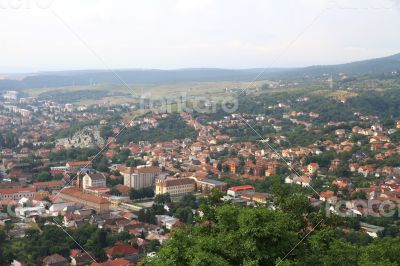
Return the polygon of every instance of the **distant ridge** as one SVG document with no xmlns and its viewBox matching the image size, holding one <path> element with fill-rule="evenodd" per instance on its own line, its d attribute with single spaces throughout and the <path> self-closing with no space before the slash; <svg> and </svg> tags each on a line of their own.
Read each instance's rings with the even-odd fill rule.
<svg viewBox="0 0 400 266">
<path fill-rule="evenodd" d="M 344 73 L 348 75 L 365 75 L 369 74 L 374 75 L 378 75 L 384 73 L 388 73 L 392 71 L 400 71 L 400 53 L 389 56 L 365 60 L 342 64 L 334 65 L 319 65 L 296 69 L 282 73 L 286 76 L 298 77 L 307 75 L 312 77 L 319 76 L 323 74 L 335 74 Z"/>
<path fill-rule="evenodd" d="M 150 69 L 137 69 L 115 70 L 115 72 L 122 80 L 128 84 L 159 84 L 185 82 L 196 82 L 237 81 L 251 81 L 258 76 L 257 80 L 268 79 L 289 79 L 306 77 L 319 77 L 325 74 L 330 74 L 335 75 L 341 73 L 354 76 L 370 74 L 377 75 L 394 71 L 400 71 L 400 53 L 391 56 L 335 65 L 319 65 L 300 68 L 284 69 L 286 68 L 252 69 L 229 69 L 207 68 L 199 68 L 168 70 Z M 52 87 L 60 87 L 76 85 L 109 84 L 122 84 L 121 80 L 113 73 L 105 70 L 80 70 L 76 71 L 43 72 L 28 76 L 21 80 L 4 79 L 0 81 L 0 90 Z"/>
</svg>

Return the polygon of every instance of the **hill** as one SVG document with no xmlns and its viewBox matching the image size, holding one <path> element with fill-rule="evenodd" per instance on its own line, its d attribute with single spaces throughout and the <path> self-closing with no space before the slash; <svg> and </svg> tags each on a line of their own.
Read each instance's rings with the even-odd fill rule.
<svg viewBox="0 0 400 266">
<path fill-rule="evenodd" d="M 400 72 L 400 53 L 386 57 L 372 59 L 353 62 L 344 64 L 332 65 L 319 65 L 302 68 L 295 69 L 282 72 L 277 75 L 281 77 L 296 78 L 307 76 L 314 77 L 319 77 L 325 74 L 329 74 L 336 75 L 342 73 L 353 76 L 368 75 L 379 75 L 385 73 L 389 73 L 393 71 Z"/>
<path fill-rule="evenodd" d="M 84 86 L 96 84 L 113 84 L 122 85 L 123 83 L 140 85 L 151 84 L 167 84 L 187 82 L 192 82 L 251 81 L 257 77 L 257 80 L 276 79 L 295 79 L 307 77 L 320 77 L 324 74 L 330 74 L 335 75 L 342 73 L 353 76 L 368 75 L 378 75 L 395 71 L 400 71 L 400 53 L 391 56 L 354 62 L 350 63 L 335 65 L 320 65 L 301 68 L 289 69 L 282 68 L 252 69 L 228 69 L 206 68 L 181 69 L 171 70 L 149 69 L 137 69 L 117 70 L 113 73 L 105 70 L 59 71 L 57 72 L 44 72 L 34 75 L 30 75 L 20 80 L 6 79 L 0 80 L 0 90 L 36 88 L 75 86 Z"/>
</svg>

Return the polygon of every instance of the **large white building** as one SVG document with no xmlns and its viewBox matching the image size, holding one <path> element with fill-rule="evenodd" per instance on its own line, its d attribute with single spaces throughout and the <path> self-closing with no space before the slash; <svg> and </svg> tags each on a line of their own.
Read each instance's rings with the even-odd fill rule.
<svg viewBox="0 0 400 266">
<path fill-rule="evenodd" d="M 136 168 L 132 167 L 125 167 L 120 171 L 124 178 L 124 185 L 131 188 L 138 189 L 153 186 L 156 176 L 160 173 L 160 169 L 157 167 L 152 166 L 150 167 L 140 167 Z"/>
<path fill-rule="evenodd" d="M 7 91 L 3 93 L 3 98 L 6 100 L 16 101 L 18 98 L 18 92 L 16 91 Z"/>
</svg>

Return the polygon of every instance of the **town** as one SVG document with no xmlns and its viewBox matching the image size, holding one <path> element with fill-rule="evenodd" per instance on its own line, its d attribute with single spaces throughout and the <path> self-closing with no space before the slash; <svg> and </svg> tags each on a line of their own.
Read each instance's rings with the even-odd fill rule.
<svg viewBox="0 0 400 266">
<path fill-rule="evenodd" d="M 1 240 L 10 247 L 2 250 L 1 263 L 15 265 L 37 264 L 50 265 L 136 265 L 155 262 L 159 259 L 158 253 L 173 237 L 175 230 L 204 223 L 210 219 L 211 209 L 226 205 L 238 206 L 248 209 L 266 208 L 272 211 L 290 206 L 284 204 L 286 197 L 301 195 L 305 200 L 292 203 L 309 231 L 317 223 L 307 213 L 307 208 L 312 208 L 315 215 L 324 217 L 324 223 L 333 217 L 340 220 L 337 225 L 341 234 L 352 235 L 353 243 L 366 242 L 388 235 L 397 236 L 400 231 L 396 223 L 400 196 L 400 120 L 390 119 L 362 111 L 346 110 L 346 104 L 353 99 L 349 92 L 338 98 L 324 100 L 343 107 L 344 113 L 333 114 L 332 110 L 310 111 L 314 96 L 304 95 L 282 98 L 279 91 L 273 98 L 268 92 L 300 84 L 280 85 L 272 83 L 249 90 L 257 96 L 245 95 L 234 112 L 203 113 L 190 110 L 175 110 L 149 101 L 144 110 L 139 104 L 129 103 L 115 105 L 106 102 L 91 106 L 63 103 L 31 97 L 24 97 L 17 91 L 3 92 L 0 108 L 1 153 L 0 214 Z M 46 246 L 56 236 L 66 240 Z M 145 111 L 131 117 L 124 116 L 136 111 Z M 238 90 L 227 92 L 240 96 L 242 91 Z M 23 249 L 29 249 L 34 255 L 28 256 Z M 344 93 L 339 87 L 333 94 Z M 43 243 L 31 248 L 30 243 Z M 259 109 L 248 109 L 252 105 Z M 384 216 L 384 222 L 377 220 Z"/>
</svg>

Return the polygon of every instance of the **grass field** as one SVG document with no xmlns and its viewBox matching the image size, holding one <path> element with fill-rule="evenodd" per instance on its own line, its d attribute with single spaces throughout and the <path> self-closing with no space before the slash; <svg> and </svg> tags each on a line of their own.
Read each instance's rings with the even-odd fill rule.
<svg viewBox="0 0 400 266">
<path fill-rule="evenodd" d="M 227 90 L 242 90 L 248 88 L 258 88 L 268 81 L 257 81 L 253 83 L 251 82 L 203 82 L 181 83 L 157 85 L 148 85 L 140 86 L 136 85 L 127 87 L 126 86 L 107 84 L 102 84 L 91 86 L 74 86 L 55 88 L 42 88 L 28 89 L 23 92 L 27 93 L 30 97 L 36 97 L 57 92 L 64 93 L 68 92 L 72 93 L 80 91 L 93 91 L 93 95 L 98 91 L 106 91 L 110 93 L 101 99 L 84 98 L 74 103 L 82 105 L 89 105 L 107 103 L 111 104 L 132 103 L 138 102 L 139 97 L 143 97 L 148 98 L 153 100 L 167 98 L 171 99 L 176 98 L 190 96 L 216 97 L 223 96 Z M 125 96 L 111 95 L 118 93 L 122 93 L 127 95 Z"/>
</svg>

